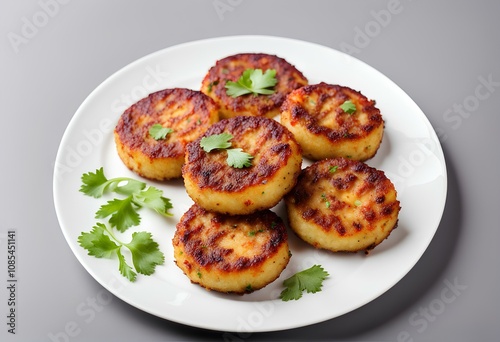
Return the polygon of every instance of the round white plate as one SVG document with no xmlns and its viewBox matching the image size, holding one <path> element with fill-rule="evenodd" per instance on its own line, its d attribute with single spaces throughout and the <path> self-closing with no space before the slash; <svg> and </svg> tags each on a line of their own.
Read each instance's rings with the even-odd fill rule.
<svg viewBox="0 0 500 342">
<path fill-rule="evenodd" d="M 443 213 L 447 190 L 446 168 L 443 153 L 436 134 L 424 114 L 405 92 L 381 73 L 355 58 L 330 48 L 302 41 L 266 36 L 237 36 L 196 41 L 168 48 L 139 59 L 115 73 L 95 89 L 82 104 L 73 117 L 62 139 L 56 160 L 53 186 L 55 207 L 62 231 L 74 254 L 85 268 L 101 285 L 126 302 L 144 311 L 163 318 L 188 325 L 215 330 L 238 332 L 274 331 L 304 326 L 334 318 L 363 306 L 384 293 L 406 275 L 424 253 L 435 233 Z M 177 221 L 193 203 L 184 191 L 182 180 L 167 182 L 147 182 L 164 190 L 164 195 L 172 199 L 174 217 L 163 218 L 144 209 L 140 211 L 142 221 L 140 226 L 131 228 L 121 236 L 126 242 L 133 231 L 150 231 L 165 255 L 165 264 L 156 268 L 156 272 L 150 276 L 139 275 L 133 284 L 119 274 L 117 259 L 98 259 L 87 254 L 77 241 L 79 235 L 92 229 L 97 220 L 94 216 L 99 207 L 113 197 L 91 198 L 79 192 L 82 174 L 103 167 L 107 178 L 122 176 L 138 178 L 125 167 L 115 152 L 113 128 L 124 109 L 150 93 L 164 88 L 183 87 L 198 89 L 206 72 L 218 59 L 240 52 L 260 52 L 279 55 L 296 66 L 309 80 L 310 84 L 324 82 L 348 86 L 375 100 L 385 119 L 385 136 L 377 155 L 366 163 L 384 171 L 396 186 L 402 207 L 398 228 L 369 254 L 337 254 L 316 250 L 289 234 L 293 257 L 280 278 L 263 289 L 247 295 L 227 295 L 207 291 L 191 283 L 174 263 L 171 242 Z M 322 291 L 314 294 L 305 293 L 300 300 L 285 302 L 279 300 L 283 279 L 315 264 L 321 265 L 330 275 L 323 284 Z M 280 216 L 285 213 L 281 202 L 274 209 Z"/>
</svg>

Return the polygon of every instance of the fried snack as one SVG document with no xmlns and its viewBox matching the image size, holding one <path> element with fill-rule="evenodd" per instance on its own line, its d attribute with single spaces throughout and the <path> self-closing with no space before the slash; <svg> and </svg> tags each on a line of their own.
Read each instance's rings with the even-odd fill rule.
<svg viewBox="0 0 500 342">
<path fill-rule="evenodd" d="M 207 289 L 225 293 L 249 293 L 262 288 L 275 280 L 285 268 L 290 258 L 286 227 L 280 218 L 273 212 L 268 210 L 242 216 L 230 216 L 207 211 L 195 204 L 183 215 L 177 226 L 173 241 L 175 263 L 191 281 Z"/>
<path fill-rule="evenodd" d="M 223 133 L 228 133 L 232 135 L 231 148 L 240 148 L 246 153 L 250 154 L 253 158 L 249 167 L 237 168 L 230 166 L 227 161 L 228 152 L 224 149 L 209 152 L 205 152 L 201 146 L 201 137 L 187 146 L 185 163 L 182 169 L 182 173 L 187 193 L 195 203 L 208 210 L 226 214 L 238 215 L 247 214 L 260 210 L 268 209 L 276 205 L 294 186 L 301 169 L 302 158 L 300 147 L 296 142 L 292 134 L 283 126 L 274 120 L 263 117 L 241 116 L 222 120 L 210 127 L 204 135 L 206 137 Z"/>
<path fill-rule="evenodd" d="M 397 225 L 400 206 L 394 186 L 383 172 L 358 161 L 349 160 L 344 158 L 319 160 L 303 170 L 296 186 L 285 198 L 290 227 L 302 239 L 315 247 L 329 250 L 335 252 L 346 252 L 369 251 L 386 239 Z"/>
<path fill-rule="evenodd" d="M 322 83 L 306 86 L 291 92 L 281 107 L 281 123 L 287 127 L 295 136 L 302 148 L 305 157 L 317 160 L 327 158 L 344 157 L 361 161 L 366 161 L 375 155 L 381 143 L 384 129 L 384 122 L 378 108 L 375 107 L 375 102 L 368 99 L 359 92 L 347 87 Z M 352 101 L 351 110 L 342 110 L 342 105 L 347 105 L 346 101 Z"/>
<path fill-rule="evenodd" d="M 221 119 L 242 115 L 255 116 L 264 116 L 270 118 L 279 115 L 280 107 L 285 99 L 286 95 L 293 90 L 308 84 L 306 77 L 295 67 L 282 58 L 272 55 L 260 53 L 241 53 L 224 58 L 218 61 L 207 73 L 202 82 L 201 91 L 211 97 L 221 107 L 220 114 Z M 246 69 L 260 69 L 264 72 L 269 69 L 276 70 L 276 78 L 278 81 L 274 88 L 275 93 L 271 95 L 258 95 L 248 94 L 236 97 L 232 97 L 227 94 L 225 86 L 227 81 L 231 81 L 236 82 L 242 75 Z"/>
<path fill-rule="evenodd" d="M 181 167 L 184 162 L 185 145 L 203 134 L 209 126 L 218 121 L 218 106 L 207 96 L 200 92 L 182 88 L 175 88 L 163 90 L 153 93 L 129 107 L 121 116 L 115 129 L 114 134 L 117 151 L 121 159 L 127 167 L 142 177 L 155 180 L 165 180 L 181 177 Z M 150 129 L 154 124 L 159 124 L 164 128 L 171 130 L 165 138 L 155 139 L 150 133 Z"/>
</svg>

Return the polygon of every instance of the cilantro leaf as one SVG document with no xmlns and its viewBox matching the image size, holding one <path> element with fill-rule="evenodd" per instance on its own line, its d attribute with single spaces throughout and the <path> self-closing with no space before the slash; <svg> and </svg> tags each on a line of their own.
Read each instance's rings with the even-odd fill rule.
<svg viewBox="0 0 500 342">
<path fill-rule="evenodd" d="M 154 187 L 150 186 L 149 188 L 140 192 L 134 196 L 133 200 L 136 205 L 141 206 L 147 207 L 154 210 L 160 214 L 167 216 L 172 216 L 172 214 L 167 211 L 173 207 L 169 199 L 162 196 L 164 192 Z"/>
<path fill-rule="evenodd" d="M 228 165 L 237 168 L 250 167 L 252 164 L 251 159 L 253 159 L 253 156 L 245 152 L 243 152 L 241 148 L 233 148 L 231 149 L 227 149 L 227 161 Z"/>
<path fill-rule="evenodd" d="M 159 249 L 159 245 L 152 238 L 150 232 L 139 232 L 137 233 L 133 233 L 131 242 L 125 245 L 132 253 L 132 258 L 134 266 L 138 273 L 146 275 L 150 275 L 154 272 L 156 265 L 162 265 L 164 262 L 164 254 Z"/>
<path fill-rule="evenodd" d="M 150 127 L 149 132 L 150 135 L 153 139 L 157 140 L 161 140 L 165 139 L 167 135 L 173 132 L 173 129 L 164 127 L 160 124 L 155 124 Z"/>
<path fill-rule="evenodd" d="M 120 247 L 115 243 L 108 236 L 104 234 L 105 227 L 102 223 L 97 223 L 89 233 L 83 233 L 78 237 L 78 241 L 81 246 L 88 251 L 88 255 L 94 256 L 98 258 L 107 258 L 111 256 Z"/>
<path fill-rule="evenodd" d="M 283 285 L 287 287 L 281 292 L 280 297 L 283 301 L 296 300 L 300 299 L 302 296 L 302 292 L 305 291 L 309 293 L 315 293 L 321 290 L 322 283 L 325 278 L 330 275 L 319 265 L 315 265 L 310 268 L 299 272 L 284 281 Z"/>
<path fill-rule="evenodd" d="M 225 86 L 227 95 L 234 97 L 241 96 L 247 94 L 252 94 L 256 95 L 261 94 L 268 95 L 272 94 L 276 91 L 272 89 L 277 84 L 276 73 L 276 69 L 269 69 L 264 72 L 260 69 L 246 69 L 236 82 L 231 81 L 227 81 Z"/>
<path fill-rule="evenodd" d="M 140 192 L 134 196 L 134 202 L 141 206 L 144 206 L 156 210 L 160 210 L 164 208 L 164 203 L 161 199 L 162 195 L 162 191 L 154 187 L 149 187 L 149 188 Z"/>
<path fill-rule="evenodd" d="M 127 263 L 124 256 L 123 255 L 120 250 L 121 249 L 117 249 L 117 254 L 119 262 L 119 268 L 120 274 L 121 274 L 132 282 L 136 280 L 137 275 Z"/>
<path fill-rule="evenodd" d="M 128 196 L 137 192 L 145 188 L 146 184 L 143 182 L 128 178 L 121 177 L 123 178 L 116 178 L 110 181 L 114 182 L 110 185 L 109 190 L 110 190 L 116 193 Z"/>
<path fill-rule="evenodd" d="M 267 94 L 272 94 L 276 91 L 266 88 L 271 88 L 275 86 L 278 82 L 276 78 L 276 69 L 268 69 L 264 74 L 261 69 L 257 69 L 250 73 L 251 85 L 254 93 Z"/>
<path fill-rule="evenodd" d="M 90 172 L 82 175 L 81 179 L 83 184 L 80 189 L 80 191 L 90 196 L 97 198 L 102 196 L 105 190 L 109 183 L 107 179 L 104 174 L 102 166 L 99 170 L 98 168 L 95 173 Z"/>
<path fill-rule="evenodd" d="M 102 167 L 97 169 L 95 173 L 89 172 L 81 176 L 82 184 L 79 191 L 91 197 L 97 198 L 101 197 L 107 190 L 126 195 L 130 194 L 143 189 L 147 185 L 143 182 L 139 181 L 130 178 L 124 177 L 109 179 L 106 178 Z"/>
<path fill-rule="evenodd" d="M 340 107 L 344 112 L 350 114 L 354 114 L 356 111 L 356 107 L 354 103 L 350 100 L 346 100 Z"/>
<path fill-rule="evenodd" d="M 208 153 L 215 149 L 225 149 L 231 147 L 231 142 L 229 142 L 233 137 L 231 134 L 227 133 L 222 133 L 220 134 L 215 134 L 207 137 L 203 137 L 200 142 L 200 146 L 202 147 L 204 151 Z"/>
<path fill-rule="evenodd" d="M 173 216 L 173 214 L 169 212 L 170 211 L 168 210 L 173 208 L 173 205 L 170 199 L 165 197 L 161 197 L 162 201 L 163 201 L 164 205 L 163 211 L 161 211 L 157 210 L 158 213 L 163 215 L 166 216 Z"/>
<path fill-rule="evenodd" d="M 115 199 L 107 202 L 107 204 L 101 206 L 97 212 L 95 218 L 105 218 L 111 215 L 109 222 L 112 227 L 116 227 L 120 232 L 123 232 L 132 226 L 136 226 L 140 224 L 140 217 L 135 208 L 132 199 L 132 195 L 124 199 Z"/>
</svg>

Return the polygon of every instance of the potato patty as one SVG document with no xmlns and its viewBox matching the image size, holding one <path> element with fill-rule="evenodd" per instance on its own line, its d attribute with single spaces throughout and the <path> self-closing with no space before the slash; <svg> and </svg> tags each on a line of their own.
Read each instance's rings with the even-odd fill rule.
<svg viewBox="0 0 500 342">
<path fill-rule="evenodd" d="M 184 161 L 185 147 L 187 143 L 193 141 L 204 133 L 209 126 L 218 121 L 218 106 L 207 96 L 200 92 L 182 88 L 175 88 L 162 90 L 154 93 L 132 105 L 121 115 L 114 132 L 117 150 L 120 157 L 127 167 L 141 176 L 156 180 L 163 180 L 181 177 L 181 167 Z M 164 139 L 156 139 L 148 132 L 154 124 L 159 124 L 164 128 L 171 129 Z"/>
<path fill-rule="evenodd" d="M 227 214 L 241 215 L 273 207 L 289 192 L 296 183 L 298 175 L 301 169 L 302 159 L 300 147 L 295 140 L 292 134 L 283 126 L 274 120 L 263 117 L 241 116 L 222 120 L 210 127 L 204 135 L 206 137 L 227 132 L 232 135 L 231 148 L 239 148 L 253 156 L 250 167 L 237 168 L 227 165 L 227 151 L 223 149 L 209 152 L 205 152 L 200 145 L 201 137 L 187 146 L 185 163 L 182 169 L 182 173 L 187 193 L 195 202 L 205 209 Z"/>
<path fill-rule="evenodd" d="M 375 107 L 375 102 L 368 99 L 359 92 L 344 86 L 322 83 L 303 87 L 290 93 L 281 108 L 281 123 L 287 127 L 293 133 L 304 152 L 304 156 L 316 160 L 327 158 L 342 157 L 363 161 L 373 157 L 376 153 L 382 141 L 384 126 L 384 122 L 378 108 Z M 349 100 L 352 102 L 354 112 L 345 111 L 340 107 Z"/>
<path fill-rule="evenodd" d="M 394 186 L 383 172 L 358 161 L 349 160 L 344 158 L 319 160 L 303 170 L 296 186 L 285 198 L 290 225 L 299 237 L 316 247 L 338 252 L 338 251 L 353 252 L 372 249 L 388 237 L 391 232 L 397 225 L 400 206 Z"/>
<path fill-rule="evenodd" d="M 241 115 L 274 117 L 279 114 L 280 107 L 285 99 L 286 95 L 293 90 L 309 83 L 304 75 L 292 65 L 282 58 L 272 55 L 260 53 L 241 53 L 224 58 L 218 61 L 207 73 L 202 82 L 201 91 L 215 100 L 220 106 L 221 110 L 220 114 L 221 118 L 228 118 Z M 258 95 L 248 94 L 233 98 L 226 93 L 226 82 L 231 81 L 236 82 L 242 75 L 246 69 L 260 69 L 264 72 L 269 69 L 276 69 L 276 78 L 278 82 L 274 87 L 275 93 L 271 95 Z"/>
<path fill-rule="evenodd" d="M 275 280 L 281 273 L 289 262 L 290 254 L 287 239 L 287 230 L 281 219 L 273 212 L 268 210 L 242 216 L 231 216 L 209 212 L 194 204 L 182 217 L 177 226 L 173 241 L 175 263 L 187 276 L 194 283 L 198 284 L 207 289 L 227 293 L 248 293 L 262 288 Z"/>
</svg>

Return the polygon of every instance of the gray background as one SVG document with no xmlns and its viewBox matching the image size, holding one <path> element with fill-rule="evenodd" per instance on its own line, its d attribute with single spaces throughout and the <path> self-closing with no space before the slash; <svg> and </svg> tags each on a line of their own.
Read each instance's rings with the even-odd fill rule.
<svg viewBox="0 0 500 342">
<path fill-rule="evenodd" d="M 338 1 L 189 0 L 165 1 L 30 0 L 26 1 L 2 1 L 0 5 L 0 114 L 1 181 L 0 266 L 0 318 L 7 315 L 5 234 L 10 228 L 18 231 L 18 300 L 17 335 L 7 334 L 6 318 L 0 319 L 0 340 L 27 341 L 76 341 L 265 341 L 269 340 L 348 341 L 402 341 L 404 336 L 415 341 L 497 341 L 500 334 L 499 258 L 498 194 L 500 190 L 499 171 L 500 41 L 498 37 L 500 1 L 434 1 L 426 0 Z M 425 113 L 438 133 L 446 156 L 449 180 L 449 192 L 443 219 L 435 237 L 424 255 L 410 273 L 388 292 L 364 307 L 338 318 L 311 326 L 288 331 L 242 335 L 201 330 L 166 321 L 147 314 L 110 295 L 81 266 L 68 247 L 59 227 L 52 201 L 52 176 L 56 152 L 65 128 L 81 103 L 92 90 L 114 72 L 144 55 L 182 42 L 238 34 L 262 34 L 295 38 L 317 43 L 341 50 L 349 45 L 357 50 L 352 54 L 387 75 L 412 97 Z M 60 334 L 70 324 L 75 324 L 74 334 L 66 339 Z M 476 92 L 482 80 L 490 78 L 491 86 Z M 445 288 L 454 283 L 454 296 Z M 225 11 L 217 10 L 214 4 L 225 5 Z M 360 32 L 370 35 L 363 41 Z M 36 27 L 29 32 L 28 22 Z M 392 13 L 389 18 L 379 13 Z"/>
</svg>

